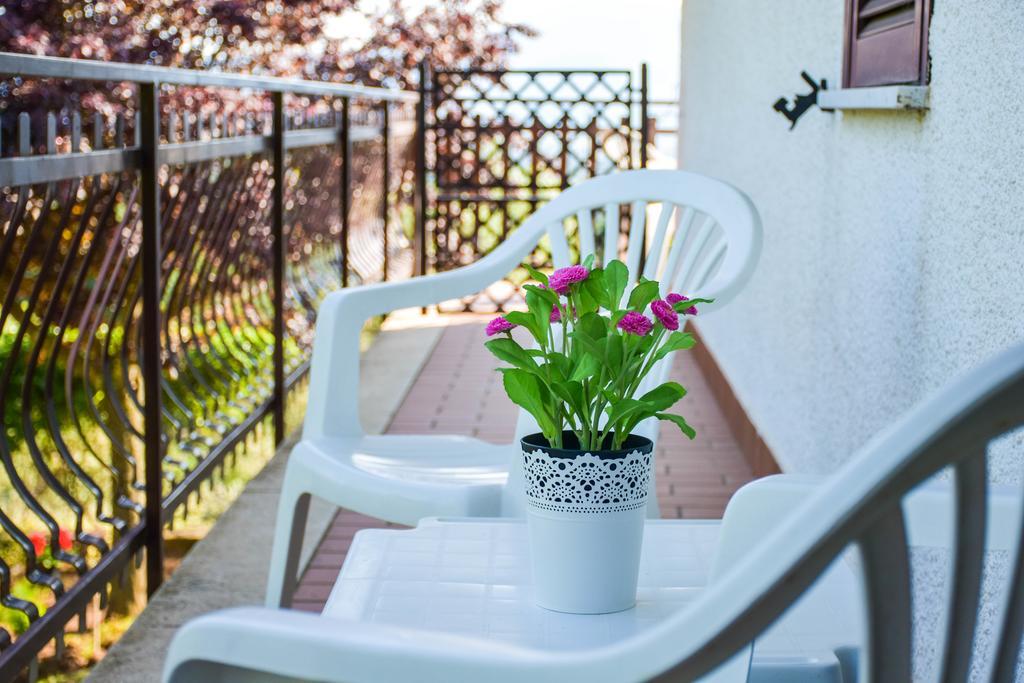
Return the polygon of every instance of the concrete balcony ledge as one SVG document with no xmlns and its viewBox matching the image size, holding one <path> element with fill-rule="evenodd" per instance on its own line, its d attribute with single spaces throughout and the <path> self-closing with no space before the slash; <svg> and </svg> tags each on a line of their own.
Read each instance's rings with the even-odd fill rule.
<svg viewBox="0 0 1024 683">
<path fill-rule="evenodd" d="M 159 681 L 165 652 L 177 628 L 192 618 L 220 608 L 263 604 L 278 497 L 288 456 L 298 434 L 290 437 L 210 530 L 183 559 L 177 570 L 160 588 L 136 621 L 93 671 L 87 680 L 98 683 L 136 683 L 140 681 Z M 401 314 L 388 321 L 362 359 L 361 403 L 363 425 L 370 434 L 384 431 L 441 335 L 442 326 L 423 326 L 422 321 L 415 327 L 404 326 Z M 323 501 L 313 500 L 301 565 L 305 567 L 337 510 Z"/>
</svg>

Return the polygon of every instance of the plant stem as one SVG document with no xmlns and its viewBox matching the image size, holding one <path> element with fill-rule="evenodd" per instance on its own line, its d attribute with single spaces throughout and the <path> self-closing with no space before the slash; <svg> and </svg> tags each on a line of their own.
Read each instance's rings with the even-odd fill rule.
<svg viewBox="0 0 1024 683">
<path fill-rule="evenodd" d="M 593 419 L 590 425 L 589 446 L 592 449 L 597 449 L 598 445 L 595 440 L 598 431 L 601 412 L 603 408 L 604 400 L 600 392 L 604 384 L 605 370 L 604 366 L 602 365 L 596 387 L 596 394 L 594 397 L 594 410 Z"/>
<path fill-rule="evenodd" d="M 621 384 L 624 379 L 633 360 L 637 348 L 634 344 L 629 344 L 630 347 L 624 359 L 622 368 L 623 370 L 616 379 L 613 386 L 613 390 L 616 400 L 620 400 L 626 395 L 624 390 L 620 393 L 615 393 L 615 390 L 619 389 Z M 604 430 L 600 435 L 599 442 L 603 445 L 605 439 L 615 426 L 615 424 L 609 422 Z M 620 438 L 617 430 L 614 431 L 616 435 L 613 439 L 613 447 L 616 440 Z"/>
<path fill-rule="evenodd" d="M 659 343 L 664 335 L 665 330 L 663 329 L 658 331 L 653 343 L 646 356 L 641 363 L 641 370 L 626 387 L 626 393 L 629 394 L 633 393 L 638 389 L 644 378 L 653 366 L 653 356 L 657 349 Z"/>
</svg>

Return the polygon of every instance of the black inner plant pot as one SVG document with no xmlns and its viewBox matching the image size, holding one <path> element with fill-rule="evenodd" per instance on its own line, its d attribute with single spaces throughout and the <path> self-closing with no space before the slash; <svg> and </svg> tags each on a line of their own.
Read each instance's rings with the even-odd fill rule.
<svg viewBox="0 0 1024 683">
<path fill-rule="evenodd" d="M 602 450 L 581 449 L 576 434 L 570 431 L 564 431 L 562 435 L 563 448 L 552 448 L 542 433 L 535 433 L 524 437 L 520 440 L 524 448 L 542 449 L 548 456 L 562 458 L 575 458 L 583 451 L 589 452 L 603 460 L 608 459 L 624 458 L 628 453 L 638 450 L 645 454 L 653 451 L 653 442 L 646 437 L 630 434 L 624 441 L 621 448 L 615 450 L 611 450 L 612 434 L 606 435 Z"/>
</svg>

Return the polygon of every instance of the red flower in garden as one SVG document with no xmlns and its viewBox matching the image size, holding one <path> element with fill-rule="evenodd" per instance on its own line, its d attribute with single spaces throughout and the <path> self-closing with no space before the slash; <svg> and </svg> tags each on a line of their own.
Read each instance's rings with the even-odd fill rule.
<svg viewBox="0 0 1024 683">
<path fill-rule="evenodd" d="M 59 545 L 62 550 L 69 550 L 74 542 L 74 538 L 71 532 L 67 529 L 61 528 L 59 531 Z"/>
<path fill-rule="evenodd" d="M 30 536 L 30 540 L 34 548 L 35 554 L 38 556 L 43 554 L 47 544 L 46 536 L 43 532 L 33 532 Z"/>
</svg>

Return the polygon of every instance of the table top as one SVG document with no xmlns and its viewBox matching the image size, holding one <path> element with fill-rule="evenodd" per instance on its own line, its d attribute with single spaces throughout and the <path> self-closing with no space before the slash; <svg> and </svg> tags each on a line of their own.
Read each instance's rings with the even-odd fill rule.
<svg viewBox="0 0 1024 683">
<path fill-rule="evenodd" d="M 554 612 L 534 605 L 530 597 L 530 565 L 525 523 L 514 521 L 495 520 L 452 523 L 428 519 L 412 530 L 367 530 L 357 533 L 324 611 L 325 616 L 439 630 L 545 649 L 589 648 L 618 641 L 665 618 L 698 596 L 707 579 L 720 525 L 713 522 L 680 524 L 653 522 L 646 524 L 636 609 L 605 615 L 577 615 Z"/>
<path fill-rule="evenodd" d="M 323 613 L 324 617 L 373 622 L 472 636 L 546 650 L 588 649 L 619 641 L 662 620 L 697 598 L 707 583 L 720 529 L 720 521 L 680 520 L 649 520 L 645 526 L 636 608 L 603 616 L 556 613 L 537 606 L 531 601 L 529 553 L 525 522 L 510 519 L 462 520 L 425 520 L 411 530 L 365 530 L 357 533 Z M 774 654 L 828 653 L 856 627 L 855 619 L 844 613 L 852 594 L 853 574 L 846 570 L 829 572 L 823 598 L 808 600 L 806 595 L 789 614 L 797 613 L 796 619 L 787 618 L 758 640 L 758 649 Z"/>
</svg>

